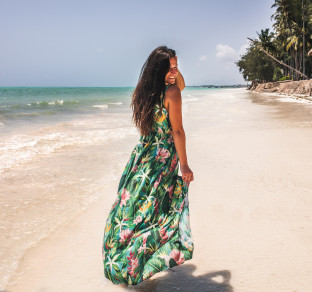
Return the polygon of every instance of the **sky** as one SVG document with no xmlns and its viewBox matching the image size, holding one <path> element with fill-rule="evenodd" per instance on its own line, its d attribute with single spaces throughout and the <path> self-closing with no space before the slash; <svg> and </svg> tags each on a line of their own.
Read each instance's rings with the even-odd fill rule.
<svg viewBox="0 0 312 292">
<path fill-rule="evenodd" d="M 100 0 L 26 0 L 0 0 L 0 86 L 126 86 L 136 86 L 142 66 L 152 50 L 161 45 L 165 45 L 177 52 L 179 69 L 185 78 L 186 86 L 210 84 L 220 85 L 229 84 L 246 84 L 235 63 L 248 47 L 247 37 L 256 38 L 261 29 L 272 28 L 271 15 L 275 12 L 271 7 L 275 0 L 242 0 L 238 1 L 228 0 L 174 0 L 170 1 L 158 0 L 116 0 L 112 1 Z"/>
</svg>

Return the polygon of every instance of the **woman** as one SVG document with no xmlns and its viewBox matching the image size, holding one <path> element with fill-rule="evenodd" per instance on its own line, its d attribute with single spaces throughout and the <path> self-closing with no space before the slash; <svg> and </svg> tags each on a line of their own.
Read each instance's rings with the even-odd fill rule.
<svg viewBox="0 0 312 292">
<path fill-rule="evenodd" d="M 188 200 L 187 196 L 189 184 L 194 179 L 193 174 L 187 163 L 185 140 L 185 135 L 182 124 L 181 99 L 181 93 L 179 87 L 184 88 L 184 80 L 177 67 L 177 58 L 174 50 L 162 46 L 157 48 L 152 52 L 143 66 L 137 86 L 132 96 L 133 119 L 140 132 L 140 142 L 135 147 L 122 175 L 118 188 L 118 196 L 110 211 L 105 228 L 102 249 L 105 276 L 115 284 L 137 284 L 149 278 L 156 273 L 180 264 L 192 258 L 193 250 L 193 244 L 189 222 Z M 179 161 L 182 177 L 178 175 L 178 163 Z"/>
</svg>

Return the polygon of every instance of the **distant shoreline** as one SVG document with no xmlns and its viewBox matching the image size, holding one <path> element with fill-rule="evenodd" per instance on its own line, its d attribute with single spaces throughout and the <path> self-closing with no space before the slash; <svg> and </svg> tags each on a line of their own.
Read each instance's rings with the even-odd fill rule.
<svg viewBox="0 0 312 292">
<path fill-rule="evenodd" d="M 188 87 L 194 87 L 209 88 L 247 88 L 247 85 L 239 84 L 235 85 L 206 85 L 190 86 L 185 86 Z"/>
<path fill-rule="evenodd" d="M 66 88 L 64 89 L 73 88 L 90 88 L 94 89 L 99 88 L 135 88 L 135 86 L 0 86 L 1 89 L 23 88 Z M 189 87 L 194 88 L 192 87 L 209 88 L 243 88 L 248 86 L 246 85 L 239 84 L 237 85 L 187 85 L 186 88 Z"/>
</svg>

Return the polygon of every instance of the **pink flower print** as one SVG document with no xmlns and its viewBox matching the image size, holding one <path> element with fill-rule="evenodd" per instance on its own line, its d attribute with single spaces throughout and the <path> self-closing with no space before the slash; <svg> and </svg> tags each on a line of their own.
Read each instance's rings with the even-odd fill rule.
<svg viewBox="0 0 312 292">
<path fill-rule="evenodd" d="M 138 166 L 137 164 L 134 168 L 133 166 L 132 172 L 134 173 L 137 172 Z"/>
<path fill-rule="evenodd" d="M 133 235 L 133 231 L 132 231 L 128 228 L 123 230 L 120 233 L 120 238 L 119 242 L 124 244 L 125 240 L 127 245 L 131 239 Z"/>
<path fill-rule="evenodd" d="M 122 193 L 121 194 L 121 199 L 120 206 L 124 205 L 125 207 L 126 205 L 126 204 L 129 199 L 131 195 L 126 188 L 124 188 Z"/>
<path fill-rule="evenodd" d="M 171 186 L 166 190 L 169 191 L 169 195 L 170 199 L 172 199 L 172 195 L 174 191 L 174 186 L 173 185 Z"/>
<path fill-rule="evenodd" d="M 154 186 L 154 188 L 157 188 L 162 177 L 161 174 L 159 178 L 159 179 L 155 181 Z"/>
<path fill-rule="evenodd" d="M 181 264 L 185 262 L 184 256 L 182 252 L 175 249 L 169 254 L 169 258 L 170 257 L 175 260 L 175 261 L 177 264 L 177 265 Z"/>
<path fill-rule="evenodd" d="M 170 166 L 170 171 L 174 170 L 174 169 L 177 165 L 177 155 L 176 152 Z"/>
<path fill-rule="evenodd" d="M 173 141 L 173 137 L 171 136 L 170 136 L 169 137 L 167 140 L 167 141 L 170 145 Z"/>
<path fill-rule="evenodd" d="M 129 266 L 128 268 L 130 276 L 135 277 L 138 273 L 139 272 L 135 273 L 134 274 L 135 269 L 137 269 L 139 265 L 139 261 L 137 257 L 136 259 L 134 256 L 134 252 L 133 254 L 130 250 L 130 254 L 128 258 L 127 256 L 127 258 L 129 262 Z"/>
<path fill-rule="evenodd" d="M 160 205 L 158 200 L 156 198 L 153 202 L 155 216 L 156 215 L 160 214 L 159 213 L 159 205 Z"/>
<path fill-rule="evenodd" d="M 183 209 L 184 205 L 184 201 L 183 201 L 180 206 L 179 211 L 179 213 L 181 213 Z"/>
<path fill-rule="evenodd" d="M 172 199 L 172 195 L 174 192 L 174 185 L 173 185 L 169 187 L 165 187 L 166 194 L 168 191 L 169 193 L 169 198 Z"/>
<path fill-rule="evenodd" d="M 168 239 L 168 235 L 165 228 L 161 227 L 160 232 L 161 242 L 162 244 L 166 243 Z"/>
<path fill-rule="evenodd" d="M 137 225 L 139 223 L 142 221 L 142 216 L 138 215 L 140 216 L 137 216 L 135 220 L 132 222 Z"/>
<path fill-rule="evenodd" d="M 145 255 L 147 253 L 147 249 L 146 245 L 148 236 L 152 233 L 148 232 L 147 233 L 143 235 L 143 240 L 142 245 L 138 250 L 138 251 L 140 254 L 143 250 Z"/>
<path fill-rule="evenodd" d="M 169 157 L 170 155 L 169 151 L 168 150 L 163 148 L 159 148 L 157 151 L 157 155 L 156 160 L 160 160 L 161 162 L 165 162 L 165 159 Z"/>
<path fill-rule="evenodd" d="M 163 131 L 159 126 L 157 132 L 159 133 L 163 133 Z"/>
</svg>

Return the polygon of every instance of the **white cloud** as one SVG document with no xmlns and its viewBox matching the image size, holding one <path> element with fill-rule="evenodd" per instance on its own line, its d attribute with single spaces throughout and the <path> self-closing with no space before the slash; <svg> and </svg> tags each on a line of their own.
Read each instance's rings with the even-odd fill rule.
<svg viewBox="0 0 312 292">
<path fill-rule="evenodd" d="M 216 48 L 217 51 L 216 54 L 217 59 L 221 61 L 222 63 L 226 63 L 227 65 L 232 64 L 240 59 L 240 55 L 241 55 L 245 54 L 246 50 L 249 46 L 249 45 L 247 42 L 241 46 L 237 51 L 228 45 L 220 44 L 217 45 Z"/>
<path fill-rule="evenodd" d="M 208 60 L 207 56 L 206 55 L 202 55 L 199 59 L 200 62 L 204 62 Z"/>
<path fill-rule="evenodd" d="M 217 52 L 216 55 L 217 59 L 218 59 L 222 62 L 234 62 L 235 59 L 237 55 L 236 51 L 231 47 L 227 45 L 219 44 L 216 47 Z"/>
<path fill-rule="evenodd" d="M 250 45 L 247 41 L 244 45 L 242 45 L 238 51 L 238 55 L 240 56 L 245 54 L 247 50 L 247 47 L 248 49 Z"/>
</svg>

